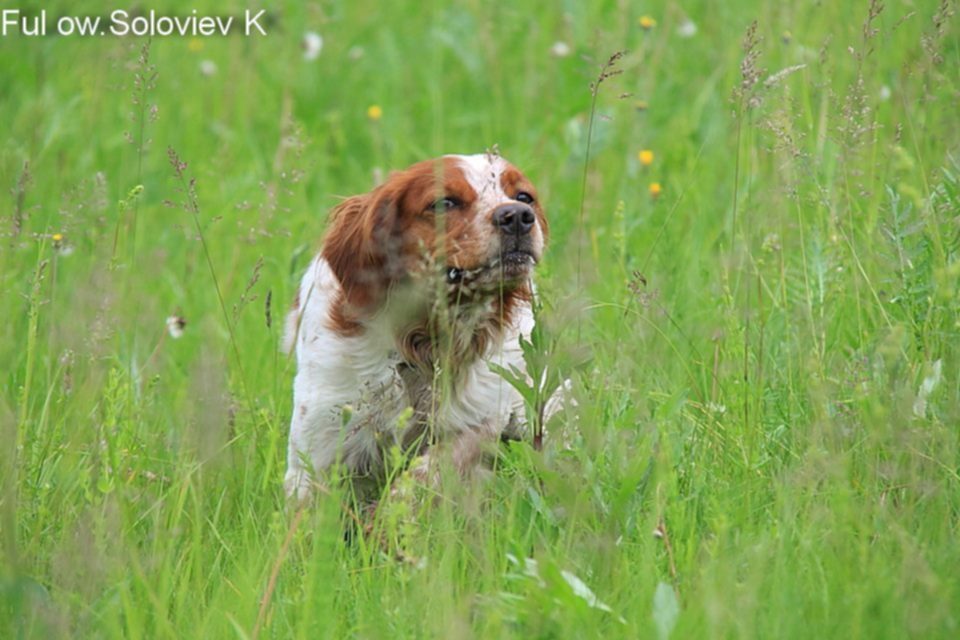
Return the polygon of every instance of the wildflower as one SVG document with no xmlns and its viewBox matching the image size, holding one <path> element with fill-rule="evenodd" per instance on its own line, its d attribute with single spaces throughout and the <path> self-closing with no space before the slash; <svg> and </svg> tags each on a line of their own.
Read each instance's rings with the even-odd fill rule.
<svg viewBox="0 0 960 640">
<path fill-rule="evenodd" d="M 72 254 L 74 250 L 73 246 L 67 242 L 63 233 L 55 233 L 51 235 L 52 245 L 55 252 L 61 256 L 68 256 Z"/>
<path fill-rule="evenodd" d="M 690 38 L 696 35 L 698 29 L 696 25 L 693 21 L 686 19 L 681 23 L 677 29 L 677 35 L 683 38 Z"/>
<path fill-rule="evenodd" d="M 307 61 L 312 61 L 319 57 L 323 44 L 323 39 L 318 33 L 310 31 L 304 34 L 301 45 L 303 52 L 303 59 Z"/>
<path fill-rule="evenodd" d="M 644 100 L 639 100 L 634 103 L 634 107 L 637 111 L 641 112 L 646 111 L 649 107 L 648 102 Z"/>
<path fill-rule="evenodd" d="M 662 192 L 662 185 L 658 182 L 653 182 L 649 184 L 648 191 L 652 198 L 656 198 L 660 196 Z"/>
<path fill-rule="evenodd" d="M 650 166 L 653 162 L 654 158 L 654 154 L 651 150 L 645 149 L 638 152 L 638 159 L 642 166 Z"/>
<path fill-rule="evenodd" d="M 711 401 L 709 401 L 706 406 L 707 410 L 714 414 L 718 415 L 722 415 L 727 412 L 727 408 L 724 404 Z"/>
<path fill-rule="evenodd" d="M 186 324 L 186 320 L 182 316 L 176 315 L 171 315 L 166 319 L 166 323 L 169 335 L 174 339 L 177 339 L 183 336 Z"/>
<path fill-rule="evenodd" d="M 769 233 L 764 239 L 762 245 L 762 251 L 770 253 L 775 253 L 780 251 L 782 247 L 779 235 L 776 233 Z"/>
<path fill-rule="evenodd" d="M 201 61 L 199 66 L 200 72 L 203 76 L 209 77 L 215 75 L 217 71 L 217 66 L 215 62 L 208 59 L 206 59 Z"/>
<path fill-rule="evenodd" d="M 657 24 L 655 19 L 647 15 L 643 15 L 645 16 L 640 17 L 638 22 L 640 27 L 645 30 L 650 30 L 654 28 Z"/>
<path fill-rule="evenodd" d="M 571 48 L 570 45 L 562 41 L 557 41 L 551 46 L 550 51 L 551 55 L 555 57 L 561 58 L 569 56 L 571 52 Z"/>
<path fill-rule="evenodd" d="M 382 108 L 378 105 L 375 104 L 368 107 L 367 112 L 367 116 L 370 120 L 374 121 L 378 121 L 382 118 L 383 112 Z"/>
<path fill-rule="evenodd" d="M 202 50 L 204 46 L 203 40 L 197 37 L 193 37 L 188 42 L 188 50 L 192 52 L 196 53 Z"/>
<path fill-rule="evenodd" d="M 885 84 L 880 87 L 878 96 L 881 101 L 886 101 L 890 99 L 892 92 L 888 85 Z"/>
</svg>

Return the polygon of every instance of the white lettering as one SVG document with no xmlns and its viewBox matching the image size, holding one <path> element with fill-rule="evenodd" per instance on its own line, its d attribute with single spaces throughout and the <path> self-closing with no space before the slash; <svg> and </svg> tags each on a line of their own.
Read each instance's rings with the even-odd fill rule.
<svg viewBox="0 0 960 640">
<path fill-rule="evenodd" d="M 251 35 L 251 28 L 254 27 L 259 30 L 260 34 L 266 36 L 266 32 L 258 22 L 266 11 L 265 9 L 259 11 L 256 15 L 251 17 L 250 10 L 246 10 L 246 24 L 245 35 Z"/>
<path fill-rule="evenodd" d="M 2 35 L 4 36 L 8 35 L 8 28 L 19 27 L 20 23 L 19 14 L 19 10 L 15 9 L 6 9 L 2 11 Z"/>
<path fill-rule="evenodd" d="M 225 20 L 220 17 L 216 17 L 215 20 L 217 24 L 222 35 L 228 35 L 232 25 L 234 18 L 232 17 L 227 17 Z"/>
<path fill-rule="evenodd" d="M 72 35 L 75 29 L 75 24 L 73 18 L 69 16 L 64 16 L 59 18 L 56 25 L 58 33 L 65 36 Z"/>
<path fill-rule="evenodd" d="M 168 17 L 161 16 L 153 21 L 153 27 L 151 31 L 153 35 L 160 35 L 164 36 L 169 35 L 173 32 L 174 26 L 174 22 Z M 153 14 L 150 18 L 154 18 Z"/>
<path fill-rule="evenodd" d="M 88 16 L 84 17 L 77 17 L 73 20 L 79 34 L 80 35 L 93 35 L 99 32 L 99 27 L 101 18 L 98 16 Z"/>
<path fill-rule="evenodd" d="M 126 21 L 129 15 L 125 10 L 115 10 L 110 14 L 111 24 L 110 30 L 113 35 L 120 36 L 126 35 L 130 29 L 128 24 Z"/>
<path fill-rule="evenodd" d="M 157 15 L 156 10 L 150 10 L 147 15 L 131 17 L 129 13 L 123 10 L 115 10 L 110 15 L 110 32 L 115 36 L 134 35 L 169 36 L 174 34 L 200 36 L 210 36 L 218 33 L 225 36 L 229 35 L 234 19 L 233 17 L 224 17 L 198 16 L 196 10 L 191 11 L 193 15 L 181 17 Z M 251 19 L 252 27 L 266 33 L 256 21 L 266 10 Z"/>
<path fill-rule="evenodd" d="M 136 16 L 130 23 L 130 28 L 134 35 L 142 36 L 149 34 L 150 24 L 148 19 L 142 16 Z"/>
</svg>

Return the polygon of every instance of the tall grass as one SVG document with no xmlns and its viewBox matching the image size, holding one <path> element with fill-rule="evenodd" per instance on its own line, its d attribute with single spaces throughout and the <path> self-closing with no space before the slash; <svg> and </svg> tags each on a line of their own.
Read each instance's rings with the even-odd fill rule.
<svg viewBox="0 0 960 640">
<path fill-rule="evenodd" d="M 282 4 L 266 38 L 154 39 L 0 37 L 2 255 L 0 349 L 0 524 L 0 637 L 841 637 L 956 637 L 960 604 L 960 457 L 960 226 L 960 134 L 956 124 L 960 53 L 955 2 L 899 4 L 605 3 L 418 4 L 402 0 L 373 8 L 354 3 Z M 493 479 L 479 486 L 445 482 L 439 501 L 398 502 L 383 511 L 372 534 L 344 542 L 344 507 L 351 499 L 336 487 L 307 510 L 288 509 L 281 489 L 293 365 L 277 353 L 279 318 L 339 196 L 366 191 L 383 172 L 447 152 L 480 152 L 495 145 L 534 180 L 551 220 L 551 245 L 537 280 L 558 366 L 573 376 L 578 410 L 547 425 L 541 452 L 524 443 L 503 447 Z M 598 61 L 621 49 L 617 75 L 592 92 Z M 321 32 L 325 47 L 315 62 L 302 59 L 302 31 Z M 182 338 L 167 332 L 171 316 L 185 320 Z M 159 149 L 177 149 L 174 171 Z M 651 165 L 637 160 L 641 148 L 654 151 Z M 131 122 L 131 85 L 140 91 Z M 201 2 L 198 13 L 226 13 Z"/>
</svg>

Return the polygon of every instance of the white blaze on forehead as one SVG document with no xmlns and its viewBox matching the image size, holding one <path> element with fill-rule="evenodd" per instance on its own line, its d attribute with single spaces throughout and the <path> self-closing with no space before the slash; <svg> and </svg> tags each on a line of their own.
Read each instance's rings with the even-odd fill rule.
<svg viewBox="0 0 960 640">
<path fill-rule="evenodd" d="M 479 211 L 490 211 L 500 205 L 513 199 L 504 192 L 501 180 L 502 173 L 509 167 L 509 163 L 499 156 L 490 154 L 477 154 L 473 155 L 457 155 L 447 156 L 457 160 L 465 178 L 477 195 L 477 207 Z"/>
</svg>

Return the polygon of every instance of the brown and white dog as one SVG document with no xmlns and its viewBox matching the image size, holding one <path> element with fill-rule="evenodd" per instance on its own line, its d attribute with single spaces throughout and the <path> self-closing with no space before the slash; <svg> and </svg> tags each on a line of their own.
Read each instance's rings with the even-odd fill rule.
<svg viewBox="0 0 960 640">
<path fill-rule="evenodd" d="M 453 155 L 418 163 L 391 176 L 372 192 L 348 198 L 332 211 L 323 247 L 304 273 L 287 325 L 287 347 L 296 351 L 297 365 L 285 487 L 287 495 L 303 501 L 329 468 L 338 462 L 353 481 L 375 486 L 383 480 L 385 454 L 394 446 L 421 457 L 416 470 L 426 474 L 427 465 L 444 455 L 465 475 L 479 461 L 483 444 L 521 433 L 525 424 L 522 398 L 489 365 L 525 369 L 518 336 L 528 336 L 533 326 L 531 275 L 542 256 L 548 232 L 547 222 L 533 185 L 518 169 L 494 153 L 465 156 Z"/>
</svg>

